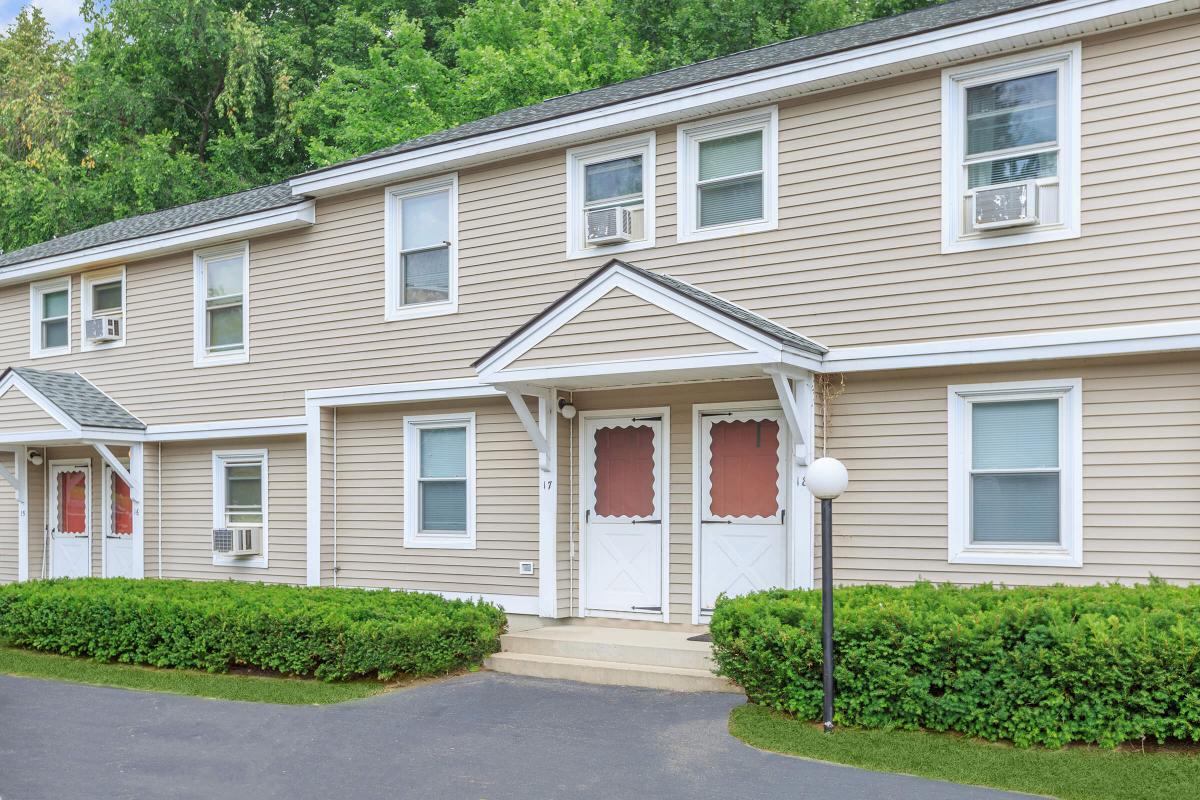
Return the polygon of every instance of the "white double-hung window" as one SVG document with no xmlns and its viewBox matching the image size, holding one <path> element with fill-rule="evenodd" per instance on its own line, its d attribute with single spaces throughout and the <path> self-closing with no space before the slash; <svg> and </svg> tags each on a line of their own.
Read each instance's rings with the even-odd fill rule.
<svg viewBox="0 0 1200 800">
<path fill-rule="evenodd" d="M 30 357 L 42 357 L 70 353 L 71 345 L 70 323 L 71 309 L 71 278 L 68 276 L 30 285 Z"/>
<path fill-rule="evenodd" d="M 249 358 L 249 243 L 239 244 L 197 252 L 194 257 L 195 278 L 194 317 L 194 364 L 201 365 L 245 363 Z"/>
<path fill-rule="evenodd" d="M 404 498 L 404 542 L 406 547 L 475 549 L 475 456 L 474 413 L 463 414 L 405 417 L 404 456 L 405 493 Z"/>
<path fill-rule="evenodd" d="M 385 285 L 386 299 L 385 319 L 396 320 L 453 313 L 457 306 L 457 174 L 390 188 L 386 191 L 385 247 L 386 271 Z"/>
<path fill-rule="evenodd" d="M 950 252 L 1069 238 L 1080 235 L 1080 48 L 1075 44 L 1067 47 L 943 71 L 942 122 L 944 204 L 943 213 L 943 251 Z"/>
<path fill-rule="evenodd" d="M 655 239 L 655 134 L 651 133 L 613 141 L 573 148 L 567 151 L 568 214 L 567 256 L 571 258 L 625 252 L 654 246 Z"/>
<path fill-rule="evenodd" d="M 1080 566 L 1082 562 L 1081 439 L 1081 382 L 1073 380 L 949 387 L 950 504 L 950 560 L 957 563 Z"/>
<path fill-rule="evenodd" d="M 124 344 L 126 331 L 125 288 L 125 267 L 117 267 L 84 274 L 81 280 L 81 350 L 91 350 L 118 347 Z M 89 320 L 97 320 L 93 324 L 92 335 L 89 335 Z"/>
<path fill-rule="evenodd" d="M 778 116 L 775 106 L 764 110 L 681 126 L 678 130 L 679 190 L 678 236 L 681 241 L 701 240 L 774 229 L 778 224 L 777 154 Z"/>
<path fill-rule="evenodd" d="M 213 452 L 213 529 L 254 529 L 258 531 L 260 553 L 249 556 L 231 556 L 214 552 L 214 564 L 267 567 L 268 525 L 268 455 L 265 449 L 218 451 Z"/>
</svg>

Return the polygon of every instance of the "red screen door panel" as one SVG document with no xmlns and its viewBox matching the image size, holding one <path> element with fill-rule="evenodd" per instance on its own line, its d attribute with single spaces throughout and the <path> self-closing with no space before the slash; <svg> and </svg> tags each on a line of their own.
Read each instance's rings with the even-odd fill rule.
<svg viewBox="0 0 1200 800">
<path fill-rule="evenodd" d="M 64 533 L 87 534 L 87 475 L 81 471 L 58 473 L 59 511 L 59 530 Z"/>
<path fill-rule="evenodd" d="M 774 517 L 779 511 L 778 491 L 779 465 L 778 447 L 780 430 L 778 422 L 773 420 L 718 421 L 712 425 L 710 438 L 711 478 L 710 512 L 713 517 Z"/>
<path fill-rule="evenodd" d="M 647 426 L 599 428 L 595 433 L 595 514 L 604 517 L 649 517 L 655 514 L 655 487 L 654 464 L 655 452 L 654 429 Z"/>
<path fill-rule="evenodd" d="M 113 474 L 113 526 L 112 533 L 119 536 L 127 536 L 132 535 L 133 531 L 132 499 L 129 485 L 117 475 Z"/>
</svg>

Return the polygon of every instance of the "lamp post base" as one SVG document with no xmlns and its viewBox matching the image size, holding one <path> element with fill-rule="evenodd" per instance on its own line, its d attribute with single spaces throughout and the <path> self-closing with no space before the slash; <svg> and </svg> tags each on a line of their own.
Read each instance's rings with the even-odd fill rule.
<svg viewBox="0 0 1200 800">
<path fill-rule="evenodd" d="M 823 728 L 825 733 L 832 733 L 834 730 L 834 723 L 831 721 L 825 721 L 823 724 Z"/>
</svg>

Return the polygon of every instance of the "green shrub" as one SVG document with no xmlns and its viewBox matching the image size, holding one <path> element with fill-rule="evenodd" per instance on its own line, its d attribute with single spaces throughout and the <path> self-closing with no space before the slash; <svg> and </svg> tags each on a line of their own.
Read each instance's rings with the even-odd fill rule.
<svg viewBox="0 0 1200 800">
<path fill-rule="evenodd" d="M 233 582 L 199 582 L 166 580 L 78 579 L 41 581 L 0 586 L 0 639 L 20 647 L 109 661 L 221 672 L 237 665 L 334 681 L 358 676 L 433 675 L 476 664 L 495 650 L 506 619 L 501 609 L 487 603 L 455 600 L 420 593 L 278 586 Z"/>
<path fill-rule="evenodd" d="M 1109 746 L 1140 739 L 1200 741 L 1200 586 L 1179 587 L 1157 582 L 1136 586 L 1017 588 L 936 586 L 926 583 L 906 588 L 878 586 L 845 587 L 835 590 L 836 719 L 842 723 L 868 727 L 954 731 L 975 737 L 1057 747 L 1074 741 Z M 808 719 L 820 718 L 822 701 L 821 593 L 777 590 L 719 601 L 710 624 L 719 672 L 741 684 L 752 702 Z"/>
</svg>

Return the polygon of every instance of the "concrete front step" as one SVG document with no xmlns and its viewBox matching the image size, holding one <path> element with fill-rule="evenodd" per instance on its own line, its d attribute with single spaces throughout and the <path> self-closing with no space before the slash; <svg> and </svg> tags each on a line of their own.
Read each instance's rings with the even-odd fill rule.
<svg viewBox="0 0 1200 800">
<path fill-rule="evenodd" d="M 623 663 L 697 670 L 710 672 L 714 667 L 710 643 L 689 641 L 690 633 L 666 630 L 652 630 L 564 625 L 555 625 L 506 634 L 501 639 L 503 652 Z"/>
<path fill-rule="evenodd" d="M 726 680 L 713 675 L 707 670 L 555 656 L 551 655 L 508 652 L 500 652 L 487 659 L 486 666 L 498 672 L 525 676 L 577 681 L 596 684 L 631 686 L 665 690 L 693 692 L 705 691 L 716 692 L 739 692 L 738 688 Z"/>
</svg>

